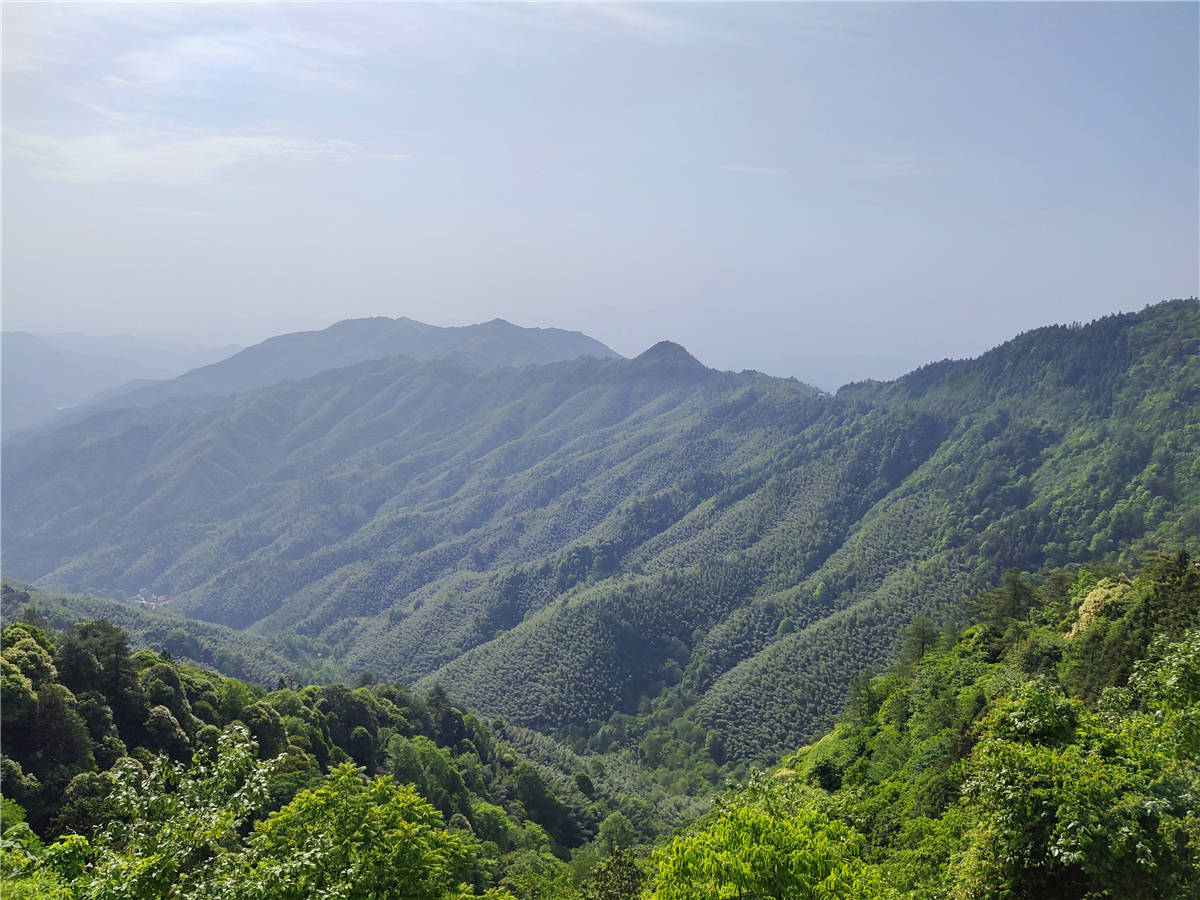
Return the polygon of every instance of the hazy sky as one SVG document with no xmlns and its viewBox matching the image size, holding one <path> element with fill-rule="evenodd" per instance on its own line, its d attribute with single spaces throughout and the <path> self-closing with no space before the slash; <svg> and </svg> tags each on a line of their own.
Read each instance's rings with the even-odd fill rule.
<svg viewBox="0 0 1200 900">
<path fill-rule="evenodd" d="M 494 318 L 583 330 L 629 356 L 670 337 L 708 364 L 828 382 L 840 375 L 892 376 L 930 359 L 973 354 L 1036 325 L 1085 319 L 1197 292 L 1200 246 L 1198 4 L 1057 4 L 269 5 L 52 5 L 4 2 L 3 328 L 136 334 L 215 344 L 244 343 L 353 316 L 402 315 L 445 326 Z"/>
</svg>

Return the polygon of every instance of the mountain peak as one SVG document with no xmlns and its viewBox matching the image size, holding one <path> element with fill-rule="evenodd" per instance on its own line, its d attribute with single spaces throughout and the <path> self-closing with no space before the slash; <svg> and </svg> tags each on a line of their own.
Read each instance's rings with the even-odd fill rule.
<svg viewBox="0 0 1200 900">
<path fill-rule="evenodd" d="M 664 340 L 657 343 L 636 357 L 633 361 L 644 366 L 651 365 L 657 369 L 666 368 L 682 371 L 688 370 L 703 371 L 707 368 L 690 354 L 684 347 L 677 343 L 668 340 Z"/>
</svg>

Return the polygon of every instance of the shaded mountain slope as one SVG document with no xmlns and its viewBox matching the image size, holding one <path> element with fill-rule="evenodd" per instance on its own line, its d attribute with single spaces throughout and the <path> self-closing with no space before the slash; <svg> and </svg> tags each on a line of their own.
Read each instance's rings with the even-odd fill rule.
<svg viewBox="0 0 1200 900">
<path fill-rule="evenodd" d="M 55 629 L 66 630 L 79 623 L 103 619 L 126 631 L 135 649 L 147 648 L 169 653 L 174 658 L 214 669 L 228 676 L 273 688 L 282 678 L 294 681 L 329 681 L 334 679 L 333 670 L 321 661 L 322 649 L 317 645 L 288 636 L 261 637 L 214 624 L 186 618 L 161 610 L 110 599 L 78 595 L 63 595 L 38 590 L 27 585 L 5 579 L 0 590 L 0 614 L 6 622 L 14 622 L 31 610 L 36 611 L 34 618 Z"/>
<path fill-rule="evenodd" d="M 793 405 L 814 403 L 812 392 L 798 384 L 716 374 L 689 359 L 675 366 L 657 348 L 630 362 L 587 360 L 548 367 L 483 373 L 446 363 L 376 362 L 244 396 L 216 411 L 174 406 L 112 414 L 13 449 L 6 455 L 6 567 L 31 577 L 105 593 L 132 593 L 144 585 L 178 597 L 178 609 L 244 627 L 269 614 L 287 623 L 314 612 L 302 591 L 313 584 L 313 600 L 338 602 L 326 622 L 364 611 L 377 612 L 392 601 L 372 579 L 419 587 L 439 572 L 457 569 L 466 556 L 512 561 L 552 551 L 604 518 L 621 500 L 652 491 L 695 463 L 723 465 L 758 451 L 735 426 L 707 443 L 680 431 L 681 423 L 705 417 L 714 397 L 768 387 Z M 549 502 L 586 479 L 588 502 Z M 613 467 L 627 470 L 614 487 Z M 314 585 L 334 572 L 338 583 Z M 720 415 L 706 427 L 721 432 Z"/>
<path fill-rule="evenodd" d="M 1036 568 L 1163 544 L 1195 548 L 1200 500 L 1198 305 L 1189 299 L 1075 328 L 1039 328 L 974 360 L 930 365 L 892 383 L 851 385 L 830 398 L 793 381 L 707 370 L 675 344 L 660 344 L 633 360 L 586 359 L 484 373 L 451 362 L 373 361 L 238 396 L 108 413 L 10 449 L 5 459 L 4 566 L 14 576 L 64 588 L 121 594 L 146 586 L 171 596 L 175 611 L 267 635 L 293 635 L 326 647 L 345 672 L 438 683 L 486 713 L 588 743 L 608 729 L 636 745 L 665 704 L 685 711 L 662 741 L 694 754 L 713 740 L 733 759 L 769 758 L 829 724 L 853 672 L 889 661 L 902 626 L 920 612 L 952 619 L 960 597 L 993 582 L 1006 567 Z"/>
</svg>

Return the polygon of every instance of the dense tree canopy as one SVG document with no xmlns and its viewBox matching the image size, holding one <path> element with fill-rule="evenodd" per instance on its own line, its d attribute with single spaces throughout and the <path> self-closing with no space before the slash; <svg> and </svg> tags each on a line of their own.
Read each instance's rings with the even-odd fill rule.
<svg viewBox="0 0 1200 900">
<path fill-rule="evenodd" d="M 0 662 L 0 835 L 6 895 L 64 897 L 325 895 L 623 900 L 651 897 L 1181 897 L 1197 893 L 1200 736 L 1200 485 L 1199 306 L 1193 298 L 1077 327 L 1038 329 L 971 361 L 936 363 L 889 384 L 851 384 L 832 397 L 763 375 L 712 372 L 671 346 L 630 361 L 587 361 L 480 375 L 448 363 L 377 362 L 203 405 L 118 412 L 5 450 L 5 567 L 65 585 L 171 592 L 173 612 L 4 581 Z"/>
<path fill-rule="evenodd" d="M 193 404 L 114 412 L 5 449 L 5 571 L 65 587 L 170 595 L 169 609 L 253 632 L 197 626 L 158 611 L 138 618 L 129 606 L 66 615 L 60 624 L 117 615 L 150 646 L 267 685 L 381 676 L 429 688 L 440 682 L 461 703 L 571 742 L 574 751 L 607 747 L 648 747 L 656 758 L 686 753 L 693 761 L 765 762 L 823 732 L 856 672 L 888 666 L 917 615 L 941 624 L 958 615 L 961 597 L 995 585 L 1002 572 L 1106 558 L 1128 562 L 1155 545 L 1199 551 L 1200 455 L 1197 444 L 1200 304 L 1193 299 L 1165 303 L 1080 326 L 1038 328 L 969 361 L 933 363 L 891 383 L 850 384 L 833 396 L 755 373 L 718 373 L 667 346 L 636 360 L 591 360 L 483 372 L 446 363 L 378 361 L 223 399 L 199 413 Z M 630 722 L 683 701 L 699 740 Z M 685 794 L 707 792 L 716 778 L 685 779 Z M 991 601 L 1021 604 L 1002 587 Z"/>
</svg>

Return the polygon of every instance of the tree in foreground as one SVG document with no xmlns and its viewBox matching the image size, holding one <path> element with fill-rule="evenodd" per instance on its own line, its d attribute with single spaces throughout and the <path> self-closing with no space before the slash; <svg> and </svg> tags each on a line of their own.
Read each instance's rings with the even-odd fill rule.
<svg viewBox="0 0 1200 900">
<path fill-rule="evenodd" d="M 260 762 L 244 726 L 231 726 L 210 752 L 198 751 L 189 770 L 159 756 L 147 772 L 131 759 L 114 769 L 110 798 L 116 813 L 90 840 L 75 833 L 45 847 L 22 822 L 6 830 L 2 849 L 5 897 L 54 896 L 79 900 L 148 900 L 152 898 L 200 898 L 222 900 L 327 898 L 331 900 L 365 900 L 385 897 L 400 900 L 455 900 L 476 895 L 465 882 L 476 881 L 477 842 L 467 833 L 445 828 L 440 814 L 408 785 L 398 785 L 389 776 L 369 780 L 350 763 L 335 768 L 317 789 L 303 791 L 278 812 L 257 821 L 249 838 L 242 837 L 268 804 L 270 771 L 275 762 Z M 493 890 L 484 895 L 499 900 L 511 895 Z"/>
<path fill-rule="evenodd" d="M 768 786 L 759 791 L 753 783 L 747 791 L 748 802 L 735 801 L 702 831 L 676 838 L 653 857 L 657 867 L 653 900 L 766 900 L 770 898 L 871 898 L 887 896 L 876 870 L 860 861 L 861 838 L 855 831 L 800 800 Z"/>
<path fill-rule="evenodd" d="M 158 756 L 147 769 L 131 758 L 123 759 L 112 771 L 108 801 L 112 818 L 89 839 L 73 833 L 44 848 L 29 840 L 21 847 L 5 844 L 6 897 L 10 887 L 18 897 L 24 885 L 56 885 L 69 897 L 117 900 L 163 897 L 209 896 L 208 886 L 221 863 L 241 846 L 241 832 L 262 810 L 268 798 L 267 783 L 271 763 L 255 760 L 255 747 L 244 727 L 235 724 L 221 734 L 213 750 L 197 752 L 189 769 Z"/>
<path fill-rule="evenodd" d="M 292 802 L 257 826 L 246 853 L 222 879 L 231 896 L 248 898 L 270 896 L 284 900 L 319 897 L 353 900 L 387 897 L 399 900 L 435 900 L 475 896 L 465 882 L 472 879 L 475 850 L 463 834 L 445 828 L 440 814 L 408 785 L 397 784 L 388 775 L 367 781 L 356 767 L 346 763 L 334 769 L 321 787 L 299 793 Z M 492 891 L 488 896 L 499 898 L 509 895 Z"/>
</svg>

